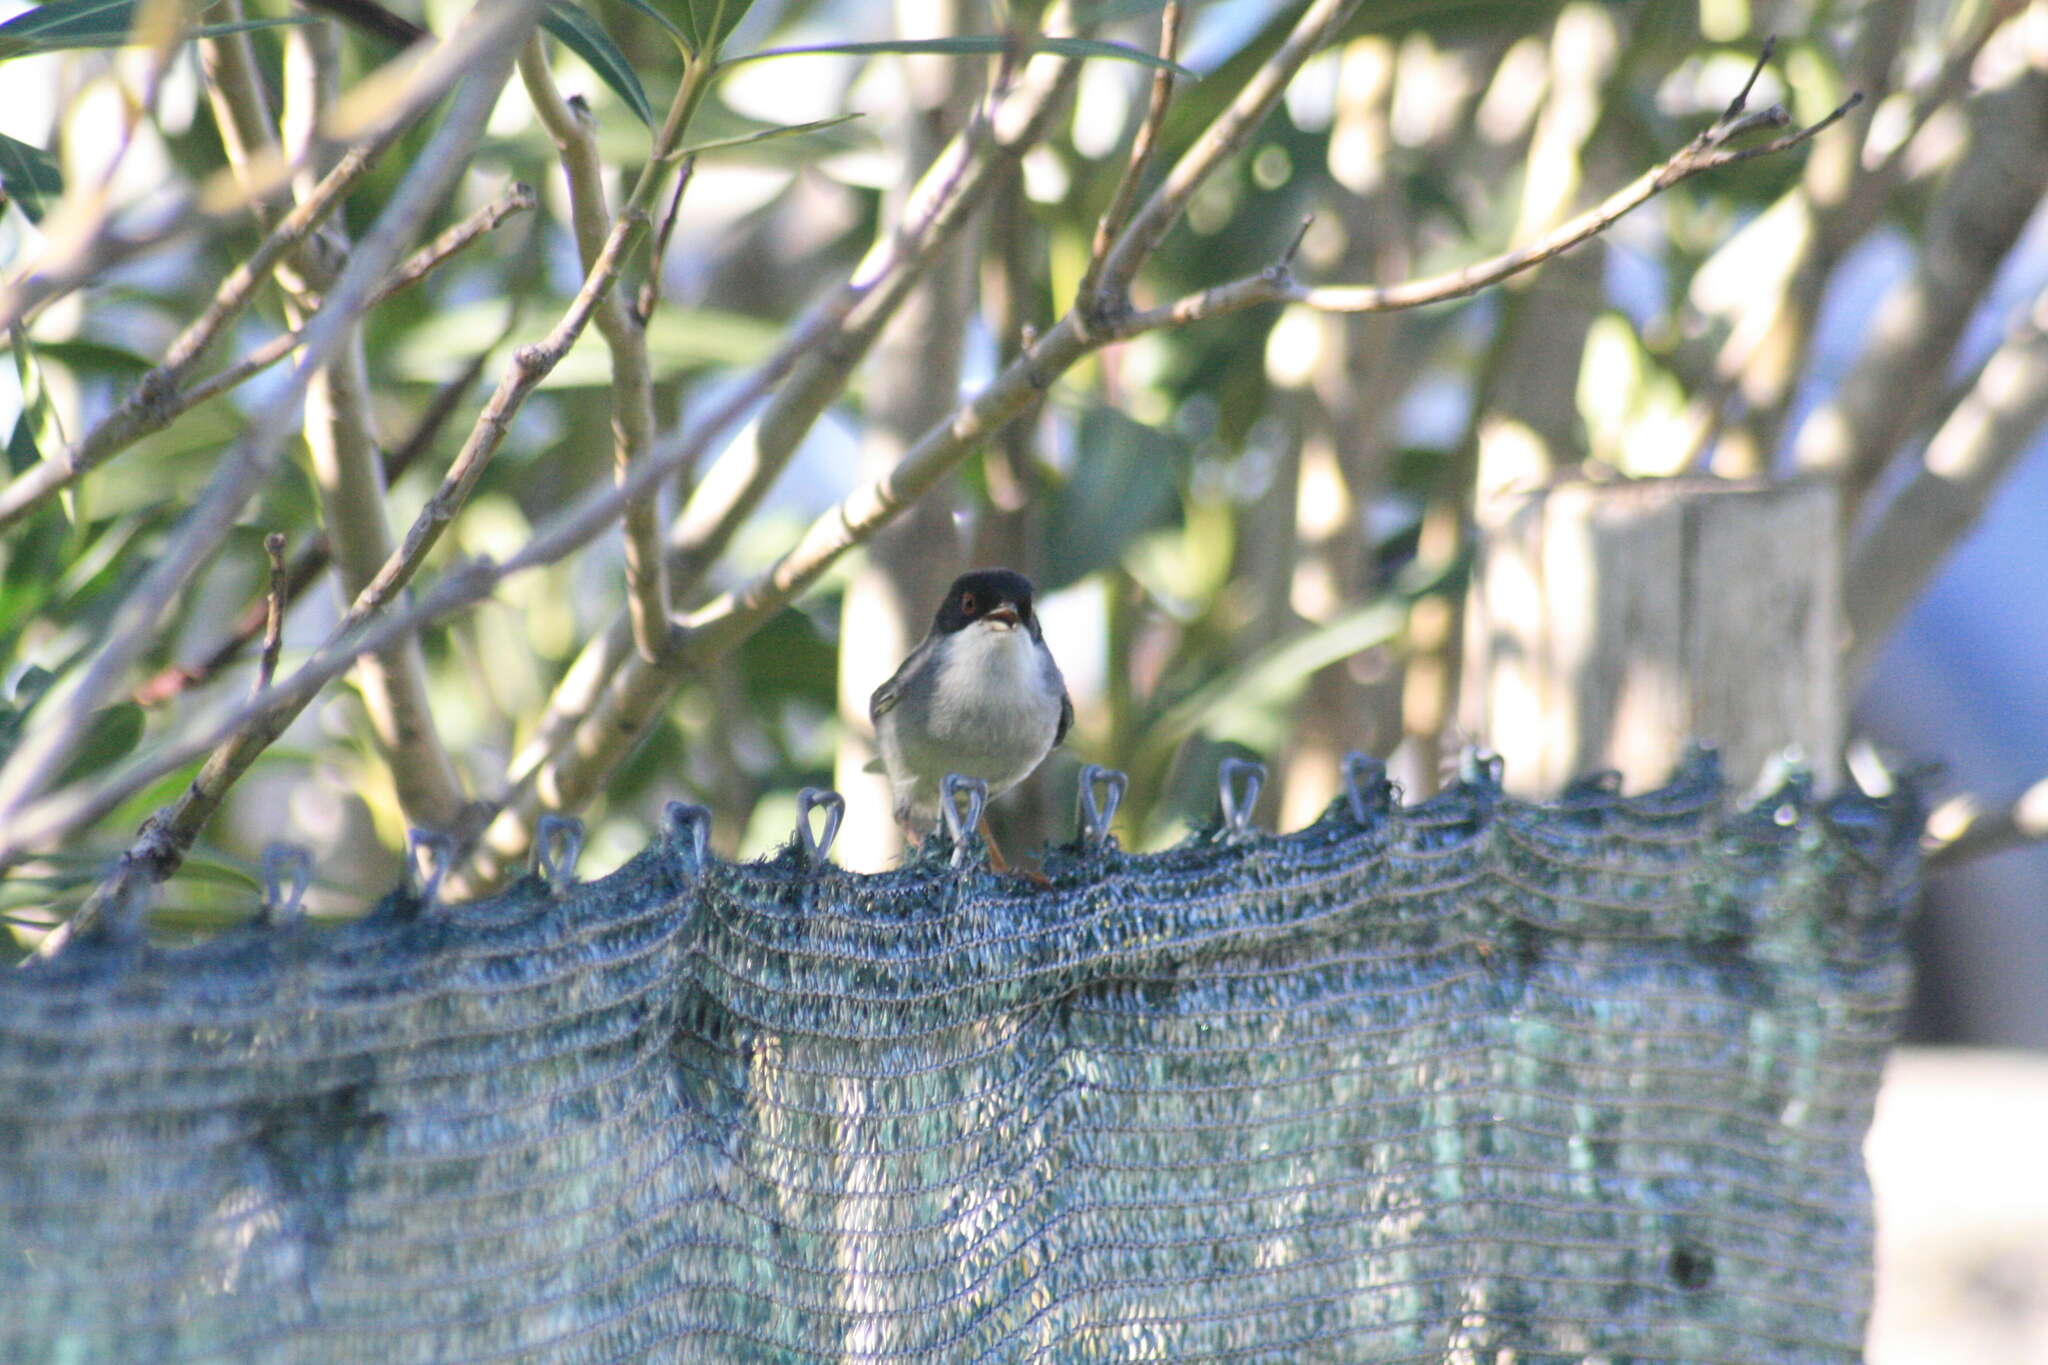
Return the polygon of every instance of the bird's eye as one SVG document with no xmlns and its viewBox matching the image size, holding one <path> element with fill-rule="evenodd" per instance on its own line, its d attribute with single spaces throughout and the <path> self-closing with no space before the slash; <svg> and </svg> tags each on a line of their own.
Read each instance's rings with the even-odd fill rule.
<svg viewBox="0 0 2048 1365">
<path fill-rule="evenodd" d="M 960 607 L 963 614 L 971 617 L 976 614 L 977 602 L 976 596 L 971 592 L 962 592 L 960 599 Z"/>
</svg>

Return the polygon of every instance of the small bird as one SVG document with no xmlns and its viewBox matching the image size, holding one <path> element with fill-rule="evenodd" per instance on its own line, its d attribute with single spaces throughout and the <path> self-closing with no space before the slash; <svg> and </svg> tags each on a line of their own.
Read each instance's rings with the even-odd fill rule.
<svg viewBox="0 0 2048 1365">
<path fill-rule="evenodd" d="M 915 841 L 932 828 L 940 813 L 941 782 L 949 774 L 980 779 L 992 798 L 1026 778 L 1065 737 L 1073 721 L 1073 707 L 1060 670 L 1047 647 L 1033 606 L 1034 586 L 1026 576 L 1007 569 L 981 569 L 957 577 L 940 605 L 927 635 L 871 697 L 870 710 L 884 767 L 893 788 L 896 817 Z M 1009 870 L 988 829 L 985 814 L 979 827 L 997 871 Z"/>
</svg>

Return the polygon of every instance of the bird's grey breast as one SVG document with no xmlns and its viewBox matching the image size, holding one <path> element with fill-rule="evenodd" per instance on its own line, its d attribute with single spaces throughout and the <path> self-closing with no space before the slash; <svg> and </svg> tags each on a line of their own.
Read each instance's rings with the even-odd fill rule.
<svg viewBox="0 0 2048 1365">
<path fill-rule="evenodd" d="M 919 686 L 903 688 L 901 741 L 913 763 L 927 771 L 951 771 L 982 778 L 994 788 L 1010 786 L 1039 761 L 1050 748 L 1057 726 L 1064 686 L 1056 665 L 1026 630 L 971 627 L 946 637 L 923 665 Z"/>
</svg>

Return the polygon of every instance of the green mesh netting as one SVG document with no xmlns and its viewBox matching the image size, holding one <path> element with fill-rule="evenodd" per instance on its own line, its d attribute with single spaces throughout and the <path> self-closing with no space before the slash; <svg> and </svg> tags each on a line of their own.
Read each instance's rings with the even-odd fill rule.
<svg viewBox="0 0 2048 1365">
<path fill-rule="evenodd" d="M 1856 1362 L 1871 1290 L 1871 1220 L 1860 1147 L 1907 986 L 1900 942 L 1918 815 L 1908 802 L 1775 800 L 1730 814 L 1717 776 L 1697 767 L 1661 793 L 1627 801 L 1588 785 L 1553 807 L 1515 804 L 1483 777 L 1408 809 L 1371 785 L 1298 834 L 1233 838 L 1222 829 L 1158 856 L 1079 847 L 1052 855 L 1049 890 L 930 859 L 879 877 L 811 866 L 800 850 L 748 867 L 701 861 L 688 822 L 604 881 L 563 888 L 532 878 L 494 901 L 445 907 L 400 894 L 345 928 L 276 922 L 176 952 L 106 933 L 0 980 L 0 1359 L 8 1362 L 1005 1361 Z"/>
</svg>

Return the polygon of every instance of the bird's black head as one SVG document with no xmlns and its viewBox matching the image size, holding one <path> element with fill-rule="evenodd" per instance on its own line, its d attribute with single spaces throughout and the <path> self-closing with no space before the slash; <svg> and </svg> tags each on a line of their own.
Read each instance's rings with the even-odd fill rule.
<svg viewBox="0 0 2048 1365">
<path fill-rule="evenodd" d="M 1041 638 L 1039 623 L 1035 614 L 1033 585 L 1024 575 L 1005 569 L 981 569 L 962 575 L 952 584 L 935 617 L 934 630 L 942 634 L 952 634 L 977 621 L 988 620 L 999 624 L 1024 627 L 1033 639 Z"/>
</svg>

